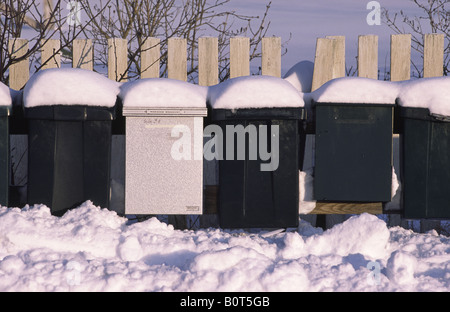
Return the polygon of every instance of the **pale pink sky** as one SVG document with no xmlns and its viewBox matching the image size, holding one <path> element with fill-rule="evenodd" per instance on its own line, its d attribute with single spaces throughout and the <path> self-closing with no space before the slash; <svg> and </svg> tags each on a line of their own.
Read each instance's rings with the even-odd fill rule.
<svg viewBox="0 0 450 312">
<path fill-rule="evenodd" d="M 342 35 L 346 37 L 346 57 L 348 66 L 356 66 L 357 41 L 358 35 L 374 34 L 379 36 L 379 66 L 384 68 L 385 60 L 389 61 L 389 42 L 392 32 L 385 24 L 368 26 L 366 19 L 371 10 L 366 9 L 369 0 L 317 0 L 313 1 L 293 0 L 273 0 L 269 14 L 269 18 L 271 22 L 268 34 L 282 37 L 282 41 L 288 39 L 291 32 L 292 37 L 287 46 L 288 50 L 287 54 L 282 57 L 282 72 L 285 72 L 298 61 L 307 60 L 314 61 L 316 38 L 331 35 Z M 232 0 L 230 4 L 236 11 L 248 14 L 262 14 L 268 1 L 260 0 Z M 379 0 L 380 5 L 393 13 L 402 10 L 413 16 L 421 13 L 410 0 Z"/>
<path fill-rule="evenodd" d="M 305 60 L 314 61 L 315 45 L 318 37 L 341 35 L 346 37 L 346 53 L 347 67 L 356 67 L 357 41 L 359 35 L 374 34 L 379 36 L 379 67 L 384 68 L 385 64 L 389 65 L 389 42 L 392 32 L 385 24 L 368 26 L 366 19 L 370 11 L 366 8 L 370 0 L 316 0 L 312 1 L 306 0 L 272 0 L 268 18 L 270 25 L 267 35 L 281 37 L 283 42 L 287 40 L 291 33 L 292 37 L 287 46 L 288 52 L 282 58 L 282 76 L 291 67 L 300 61 Z M 230 0 L 225 9 L 232 9 L 241 14 L 250 15 L 262 15 L 269 0 Z M 380 5 L 393 13 L 402 10 L 412 16 L 421 14 L 420 10 L 413 4 L 412 0 L 379 0 Z M 91 3 L 105 3 L 105 0 L 95 0 Z M 411 57 L 418 58 L 414 51 Z M 252 64 L 253 67 L 261 64 Z"/>
</svg>

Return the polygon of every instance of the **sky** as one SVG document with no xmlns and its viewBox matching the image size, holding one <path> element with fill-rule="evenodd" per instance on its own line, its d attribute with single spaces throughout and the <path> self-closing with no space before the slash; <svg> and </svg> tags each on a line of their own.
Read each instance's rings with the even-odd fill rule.
<svg viewBox="0 0 450 312">
<path fill-rule="evenodd" d="M 410 0 L 381 0 L 377 1 L 363 0 L 317 0 L 313 1 L 299 0 L 272 0 L 267 20 L 271 23 L 267 35 L 281 37 L 282 41 L 287 49 L 287 53 L 282 56 L 282 76 L 296 63 L 305 60 L 314 61 L 315 47 L 317 38 L 336 35 L 345 36 L 346 40 L 346 67 L 355 70 L 356 66 L 357 45 L 358 35 L 378 34 L 379 40 L 379 68 L 389 67 L 389 49 L 390 35 L 394 33 L 382 20 L 380 25 L 368 25 L 367 17 L 374 9 L 367 9 L 368 2 L 378 2 L 382 8 L 386 9 L 393 14 L 401 10 L 411 16 L 421 15 L 420 9 Z M 262 16 L 270 0 L 230 0 L 224 9 L 233 10 L 240 14 L 254 16 Z M 416 60 L 419 56 L 412 50 L 412 58 Z M 93 0 L 91 4 L 99 3 L 101 0 Z M 256 67 L 261 64 L 250 64 Z"/>
<path fill-rule="evenodd" d="M 389 65 L 389 46 L 391 31 L 388 26 L 381 21 L 381 25 L 368 25 L 367 16 L 372 10 L 367 9 L 368 0 L 345 0 L 339 1 L 329 0 L 302 1 L 298 0 L 272 0 L 268 18 L 270 22 L 268 35 L 281 37 L 283 42 L 291 38 L 287 44 L 287 52 L 282 58 L 282 74 L 298 62 L 304 60 L 314 61 L 315 46 L 317 38 L 327 36 L 340 35 L 346 37 L 346 57 L 347 67 L 356 66 L 357 44 L 358 36 L 372 34 L 379 36 L 379 67 L 383 68 L 386 61 Z M 421 15 L 420 11 L 411 0 L 379 0 L 380 6 L 393 13 L 402 11 L 412 16 Z M 248 14 L 263 14 L 268 1 L 260 0 L 231 0 L 230 4 L 237 12 Z"/>
</svg>

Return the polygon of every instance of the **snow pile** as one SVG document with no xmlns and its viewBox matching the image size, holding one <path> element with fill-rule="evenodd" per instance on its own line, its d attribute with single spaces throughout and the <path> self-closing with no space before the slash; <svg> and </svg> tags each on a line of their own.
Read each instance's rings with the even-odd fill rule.
<svg viewBox="0 0 450 312">
<path fill-rule="evenodd" d="M 450 116 L 450 77 L 434 77 L 432 78 L 424 78 L 403 82 L 398 97 L 398 105 L 408 107 L 429 108 L 431 114 Z"/>
<path fill-rule="evenodd" d="M 74 68 L 56 68 L 54 69 L 48 69 L 40 71 L 33 75 L 27 83 L 24 89 L 23 94 L 24 107 L 32 107 L 48 105 L 86 105 L 108 107 L 114 107 L 119 91 L 120 83 L 113 81 L 102 75 L 89 70 Z"/>
<path fill-rule="evenodd" d="M 228 291 L 450 291 L 450 239 L 433 233 L 419 234 L 398 227 L 387 229 L 385 222 L 375 216 L 366 214 L 355 216 L 325 232 L 301 220 L 298 228 L 273 234 L 261 232 L 257 234 L 239 230 L 206 229 L 194 231 L 180 231 L 154 218 L 138 223 L 129 224 L 127 219 L 87 202 L 59 218 L 51 215 L 47 207 L 40 205 L 23 208 L 0 208 L 0 291 L 176 291 L 205 292 Z"/>
<path fill-rule="evenodd" d="M 211 106 L 216 109 L 262 108 L 285 107 L 304 107 L 304 102 L 302 96 L 292 84 L 283 79 L 270 76 L 245 76 L 230 79 L 208 88 L 208 101 Z"/>
<path fill-rule="evenodd" d="M 284 79 L 292 84 L 298 91 L 303 93 L 307 93 L 311 92 L 313 75 L 314 69 L 314 63 L 310 61 L 300 61 L 288 70 L 284 77 Z"/>
<path fill-rule="evenodd" d="M 302 171 L 299 171 L 299 214 L 307 214 L 314 210 L 316 206 L 316 201 L 314 200 L 314 196 L 313 189 L 314 185 L 313 168 L 308 168 Z"/>
<path fill-rule="evenodd" d="M 381 81 L 368 78 L 358 77 L 345 77 L 333 79 L 327 82 L 312 93 L 312 98 L 315 102 L 330 103 L 359 103 L 382 104 L 394 104 L 399 93 L 400 87 L 400 83 L 395 82 Z"/>
<path fill-rule="evenodd" d="M 12 104 L 13 99 L 12 96 L 12 91 L 14 91 L 4 84 L 0 82 L 0 106 L 11 106 Z"/>
<path fill-rule="evenodd" d="M 121 86 L 121 90 L 119 96 L 123 102 L 123 106 L 146 107 L 206 107 L 207 87 L 197 85 L 183 81 L 165 78 L 150 78 L 146 79 L 141 79 L 125 83 Z"/>
</svg>

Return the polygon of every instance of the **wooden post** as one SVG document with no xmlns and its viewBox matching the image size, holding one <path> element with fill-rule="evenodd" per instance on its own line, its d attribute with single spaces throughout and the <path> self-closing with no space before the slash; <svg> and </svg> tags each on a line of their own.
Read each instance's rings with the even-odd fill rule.
<svg viewBox="0 0 450 312">
<path fill-rule="evenodd" d="M 60 49 L 60 40 L 54 39 L 42 39 L 41 42 L 41 59 L 42 69 L 56 68 L 60 68 L 61 66 L 61 55 L 59 51 Z"/>
<path fill-rule="evenodd" d="M 93 47 L 91 39 L 77 39 L 73 41 L 73 51 L 72 68 L 80 68 L 88 70 L 93 70 Z"/>
<path fill-rule="evenodd" d="M 115 38 L 109 38 L 108 41 L 108 78 L 112 80 L 121 81 L 126 81 L 127 79 L 126 74 L 128 58 L 127 43 L 127 39 Z"/>
<path fill-rule="evenodd" d="M 368 78 L 374 79 L 378 79 L 378 36 L 374 35 L 364 35 L 358 37 L 358 76 Z"/>
<path fill-rule="evenodd" d="M 19 90 L 23 88 L 27 82 L 29 78 L 29 61 L 27 57 L 26 59 L 11 65 L 9 68 L 9 85 L 11 89 Z M 26 54 L 29 48 L 28 44 L 28 40 L 24 39 L 10 39 L 8 44 L 9 52 L 12 58 L 16 58 L 21 57 Z"/>
<path fill-rule="evenodd" d="M 326 36 L 326 38 L 335 40 L 333 47 L 333 79 L 335 78 L 344 77 L 346 76 L 345 65 L 345 36 Z"/>
<path fill-rule="evenodd" d="M 44 5 L 43 3 L 44 9 L 44 21 L 47 22 L 50 18 L 53 8 L 53 0 L 44 0 Z"/>
<path fill-rule="evenodd" d="M 317 38 L 315 56 L 313 78 L 311 91 L 315 91 L 317 89 L 329 80 L 333 79 L 333 75 L 334 53 L 335 40 L 326 38 Z"/>
<path fill-rule="evenodd" d="M 281 37 L 266 37 L 262 39 L 262 75 L 268 75 L 277 77 L 281 77 Z"/>
<path fill-rule="evenodd" d="M 423 78 L 432 77 L 438 77 L 443 76 L 444 58 L 444 34 L 424 34 L 424 45 L 423 74 Z"/>
<path fill-rule="evenodd" d="M 159 78 L 160 74 L 160 39 L 158 38 L 150 37 L 145 39 L 145 41 L 142 46 L 141 51 L 141 73 L 140 78 Z"/>
<path fill-rule="evenodd" d="M 391 35 L 390 60 L 391 64 L 391 68 L 390 72 L 391 76 L 391 81 L 401 81 L 410 79 L 411 55 L 411 34 L 400 34 L 398 35 Z"/>
<path fill-rule="evenodd" d="M 210 86 L 218 84 L 218 38 L 214 37 L 203 37 L 199 38 L 198 47 L 198 65 L 199 85 L 204 86 Z"/>
<path fill-rule="evenodd" d="M 366 203 L 362 204 L 356 203 L 332 203 L 316 202 L 316 208 L 310 214 L 327 214 L 325 215 L 334 214 L 359 214 L 363 213 L 376 214 L 382 214 L 383 212 L 382 203 Z"/>
<path fill-rule="evenodd" d="M 246 76 L 250 75 L 250 65 L 249 56 L 250 46 L 250 42 L 249 38 L 245 37 L 234 37 L 230 39 L 230 78 L 233 78 L 241 76 Z"/>
<path fill-rule="evenodd" d="M 187 40 L 183 38 L 168 38 L 168 58 L 167 62 L 168 70 L 168 78 L 173 79 L 181 80 L 183 81 L 187 81 Z"/>
</svg>

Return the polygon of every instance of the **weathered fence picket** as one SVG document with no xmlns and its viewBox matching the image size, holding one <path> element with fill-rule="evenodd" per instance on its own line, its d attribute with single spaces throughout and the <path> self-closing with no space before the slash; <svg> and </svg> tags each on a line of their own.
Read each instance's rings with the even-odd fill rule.
<svg viewBox="0 0 450 312">
<path fill-rule="evenodd" d="M 168 74 L 168 78 L 173 79 L 181 80 L 183 81 L 187 81 L 187 40 L 183 38 L 169 38 L 168 41 L 167 62 Z"/>
<path fill-rule="evenodd" d="M 411 34 L 400 34 L 398 35 L 391 35 L 390 64 L 390 73 L 391 81 L 401 81 L 410 79 L 411 61 Z"/>
<path fill-rule="evenodd" d="M 127 40 L 120 38 L 112 38 L 108 40 L 108 77 L 109 79 L 123 82 L 127 81 L 126 72 L 128 65 L 128 54 Z"/>
<path fill-rule="evenodd" d="M 147 78 L 159 78 L 160 74 L 159 75 L 160 69 L 160 38 L 148 37 L 144 42 L 141 49 L 141 72 L 140 77 L 144 79 Z"/>
<path fill-rule="evenodd" d="M 94 64 L 93 44 L 91 39 L 78 39 L 73 41 L 73 49 L 72 54 L 73 52 L 72 67 L 75 68 L 79 68 L 89 70 L 93 70 Z"/>
<path fill-rule="evenodd" d="M 198 81 L 199 85 L 204 86 L 209 86 L 217 84 L 219 81 L 219 74 L 218 70 L 219 66 L 218 53 L 218 38 L 214 37 L 204 37 L 199 39 L 198 46 Z"/>
<path fill-rule="evenodd" d="M 26 58 L 22 60 L 11 65 L 9 69 L 9 84 L 10 88 L 17 90 L 22 89 L 25 85 L 29 78 L 29 60 L 30 59 Z M 28 40 L 24 39 L 11 39 L 8 44 L 9 52 L 13 58 L 19 58 L 24 56 L 27 52 L 29 48 Z"/>
<path fill-rule="evenodd" d="M 250 46 L 250 42 L 249 38 L 245 37 L 236 37 L 230 39 L 230 78 L 233 78 L 242 76 L 246 76 L 250 75 L 250 65 L 249 56 Z"/>
<path fill-rule="evenodd" d="M 42 69 L 56 68 L 60 68 L 61 66 L 60 40 L 54 39 L 42 39 L 41 42 L 41 61 Z"/>
<path fill-rule="evenodd" d="M 345 36 L 329 36 L 325 38 L 318 38 L 316 44 L 313 79 L 311 92 L 317 89 L 329 80 L 345 76 Z"/>
<path fill-rule="evenodd" d="M 326 36 L 326 38 L 335 40 L 334 41 L 334 47 L 332 67 L 333 72 L 332 77 L 335 78 L 343 77 L 346 75 L 345 60 L 345 36 Z"/>
<path fill-rule="evenodd" d="M 424 40 L 423 77 L 436 77 L 443 76 L 444 58 L 444 34 L 424 34 Z"/>
<path fill-rule="evenodd" d="M 358 37 L 358 49 L 357 64 L 358 76 L 368 78 L 374 79 L 378 79 L 378 36 L 374 35 L 364 35 Z"/>
<path fill-rule="evenodd" d="M 261 71 L 262 75 L 266 75 L 278 77 L 281 77 L 281 37 L 266 37 L 262 39 L 262 62 Z"/>
</svg>

